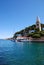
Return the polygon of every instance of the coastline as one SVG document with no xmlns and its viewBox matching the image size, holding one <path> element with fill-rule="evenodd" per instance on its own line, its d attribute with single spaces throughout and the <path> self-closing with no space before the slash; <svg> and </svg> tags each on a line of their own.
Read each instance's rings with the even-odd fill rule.
<svg viewBox="0 0 44 65">
<path fill-rule="evenodd" d="M 44 42 L 44 37 L 41 37 L 42 38 L 22 37 L 23 39 L 26 39 L 27 41 L 29 41 L 29 42 Z M 14 38 L 8 38 L 6 40 L 11 40 L 11 41 L 14 41 L 17 40 L 17 39 Z M 21 37 L 20 37 L 20 40 L 21 40 Z M 19 40 L 19 39 L 18 40 Z"/>
<path fill-rule="evenodd" d="M 15 39 L 19 41 L 20 39 L 21 43 L 23 41 L 30 42 L 44 42 L 44 37 L 38 38 L 26 37 L 18 37 L 18 39 Z M 15 40 L 14 38 L 13 40 Z M 22 39 L 23 39 L 24 40 L 22 40 Z"/>
<path fill-rule="evenodd" d="M 29 40 L 32 42 L 44 42 L 44 37 L 39 38 L 35 38 L 29 37 Z"/>
</svg>

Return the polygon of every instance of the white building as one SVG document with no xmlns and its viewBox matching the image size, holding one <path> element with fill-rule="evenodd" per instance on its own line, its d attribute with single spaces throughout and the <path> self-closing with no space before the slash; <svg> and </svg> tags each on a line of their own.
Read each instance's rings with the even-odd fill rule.
<svg viewBox="0 0 44 65">
<path fill-rule="evenodd" d="M 35 30 L 29 30 L 29 33 L 35 32 Z"/>
<path fill-rule="evenodd" d="M 41 30 L 41 25 L 39 17 L 37 17 L 36 22 L 36 28 L 39 28 L 40 32 Z"/>
</svg>

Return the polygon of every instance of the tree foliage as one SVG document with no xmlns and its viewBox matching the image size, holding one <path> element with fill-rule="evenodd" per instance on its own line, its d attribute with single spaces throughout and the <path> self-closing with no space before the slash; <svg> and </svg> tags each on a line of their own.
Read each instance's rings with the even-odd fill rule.
<svg viewBox="0 0 44 65">
<path fill-rule="evenodd" d="M 39 29 L 36 29 L 36 25 L 29 26 L 24 29 L 23 29 L 19 31 L 14 34 L 13 38 L 16 38 L 17 37 L 17 34 L 21 34 L 21 36 L 24 36 L 27 35 L 29 37 L 29 36 L 33 36 L 33 37 L 40 37 L 40 35 L 42 36 L 44 36 L 44 32 L 41 31 L 40 33 Z M 30 30 L 35 30 L 35 32 L 32 33 L 29 33 Z M 44 28 L 44 24 L 41 24 L 41 28 Z M 39 35 L 39 34 L 41 34 Z"/>
<path fill-rule="evenodd" d="M 40 34 L 35 34 L 31 37 L 36 38 L 40 38 L 41 37 Z"/>
</svg>

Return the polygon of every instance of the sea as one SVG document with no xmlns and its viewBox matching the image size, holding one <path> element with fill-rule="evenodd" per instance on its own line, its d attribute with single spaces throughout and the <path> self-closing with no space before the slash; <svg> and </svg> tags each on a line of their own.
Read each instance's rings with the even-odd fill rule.
<svg viewBox="0 0 44 65">
<path fill-rule="evenodd" d="M 15 42 L 8 40 L 4 40 L 0 39 L 0 65 L 44 65 L 44 42 Z"/>
</svg>

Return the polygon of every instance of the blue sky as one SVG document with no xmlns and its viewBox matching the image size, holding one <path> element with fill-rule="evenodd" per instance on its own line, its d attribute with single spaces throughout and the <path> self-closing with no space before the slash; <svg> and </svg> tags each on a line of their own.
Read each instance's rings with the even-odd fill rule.
<svg viewBox="0 0 44 65">
<path fill-rule="evenodd" d="M 36 23 L 36 17 L 39 16 L 42 24 L 43 22 L 44 24 L 44 0 L 0 0 L 0 38 L 5 38 L 12 37 L 15 32 L 20 30 L 26 27 Z"/>
</svg>

